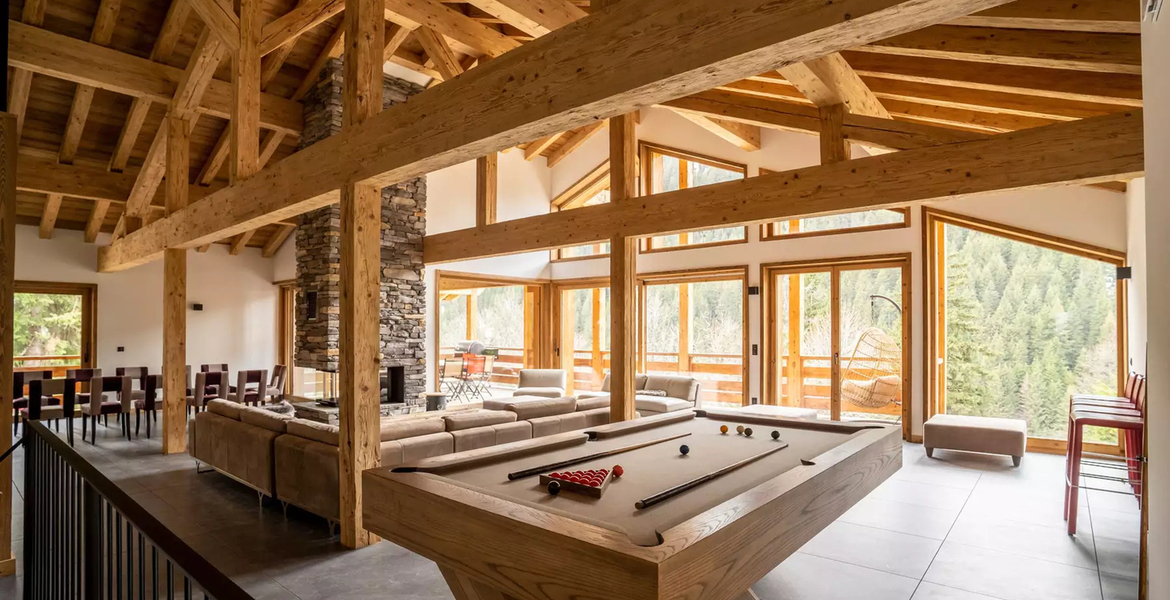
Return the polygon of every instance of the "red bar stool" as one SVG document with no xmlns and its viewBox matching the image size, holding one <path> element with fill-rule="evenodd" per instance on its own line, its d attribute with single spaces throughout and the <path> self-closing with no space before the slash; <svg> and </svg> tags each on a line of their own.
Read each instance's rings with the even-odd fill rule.
<svg viewBox="0 0 1170 600">
<path fill-rule="evenodd" d="M 1068 459 L 1066 466 L 1066 481 L 1064 517 L 1068 522 L 1068 535 L 1075 535 L 1077 519 L 1079 492 L 1081 488 L 1116 493 L 1124 493 L 1102 488 L 1095 488 L 1080 485 L 1082 460 L 1086 456 L 1107 458 L 1111 457 L 1084 453 L 1083 449 L 1085 428 L 1090 426 L 1117 429 L 1125 440 L 1126 454 L 1122 466 L 1098 462 L 1088 463 L 1094 466 L 1125 469 L 1128 475 L 1125 479 L 1103 475 L 1083 475 L 1088 478 L 1116 481 L 1127 481 L 1139 498 L 1142 492 L 1140 478 L 1144 460 L 1140 452 L 1144 430 L 1145 381 L 1133 386 L 1133 408 L 1118 406 L 1075 406 L 1070 413 L 1069 426 Z"/>
</svg>

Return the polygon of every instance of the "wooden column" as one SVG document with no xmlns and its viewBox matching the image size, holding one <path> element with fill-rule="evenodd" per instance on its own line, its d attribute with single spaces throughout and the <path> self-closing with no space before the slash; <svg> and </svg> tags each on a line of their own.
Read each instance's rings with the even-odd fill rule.
<svg viewBox="0 0 1170 600">
<path fill-rule="evenodd" d="M 611 423 L 635 418 L 635 380 L 637 357 L 636 347 L 637 313 L 636 290 L 636 273 L 637 239 L 616 235 L 611 240 L 610 268 L 611 312 L 610 344 L 611 362 Z"/>
<path fill-rule="evenodd" d="M 819 108 L 821 131 L 820 138 L 821 164 L 829 164 L 850 159 L 850 146 L 843 134 L 843 117 L 846 109 L 842 103 Z"/>
<path fill-rule="evenodd" d="M 591 342 L 592 346 L 591 357 L 591 367 L 593 371 L 593 379 L 598 383 L 602 382 L 604 375 L 604 363 L 601 342 L 602 307 L 601 298 L 601 288 L 593 288 L 591 292 L 592 300 L 592 305 Z"/>
<path fill-rule="evenodd" d="M 186 297 L 187 249 L 168 249 L 164 251 L 163 332 L 163 408 L 162 447 L 165 454 L 180 453 L 186 451 L 186 390 L 187 386 L 186 365 Z M 166 212 L 169 215 L 186 207 L 188 202 L 189 152 L 190 120 L 170 113 L 163 124 L 167 129 L 165 190 Z"/>
<path fill-rule="evenodd" d="M 494 153 L 477 159 L 476 180 L 476 227 L 482 227 L 493 224 L 497 221 L 498 182 L 498 153 Z"/>
<path fill-rule="evenodd" d="M 263 24 L 262 0 L 234 0 L 239 16 L 239 47 L 232 62 L 232 79 L 234 99 L 230 124 L 231 180 L 234 183 L 252 176 L 259 168 L 261 73 L 261 56 L 259 47 Z"/>
<path fill-rule="evenodd" d="M 787 370 L 788 384 L 788 406 L 802 406 L 803 400 L 802 346 L 801 341 L 802 330 L 801 323 L 802 282 L 800 273 L 789 274 L 788 305 L 788 351 L 789 361 Z"/>
<path fill-rule="evenodd" d="M 363 182 L 350 182 L 341 188 L 341 266 L 339 464 L 341 539 L 343 545 L 350 548 L 362 547 L 378 541 L 377 537 L 364 530 L 362 522 L 361 472 L 379 465 L 379 425 L 380 307 L 381 189 Z M 377 0 L 352 0 L 346 4 L 343 86 L 343 129 L 351 129 L 381 111 L 383 90 L 382 67 L 384 6 Z"/>
<path fill-rule="evenodd" d="M 689 373 L 690 369 L 690 360 L 689 345 L 690 337 L 689 284 L 684 283 L 678 284 L 679 308 L 678 371 L 680 373 Z"/>
<path fill-rule="evenodd" d="M 6 451 L 12 444 L 13 392 L 13 336 L 16 194 L 16 172 L 18 125 L 17 117 L 10 113 L 0 113 L 0 448 Z M 0 576 L 15 575 L 16 563 L 12 550 L 12 458 L 0 463 Z"/>
<path fill-rule="evenodd" d="M 637 196 L 636 179 L 636 149 L 635 121 L 633 112 L 610 119 L 610 181 L 611 201 L 615 202 Z"/>
</svg>

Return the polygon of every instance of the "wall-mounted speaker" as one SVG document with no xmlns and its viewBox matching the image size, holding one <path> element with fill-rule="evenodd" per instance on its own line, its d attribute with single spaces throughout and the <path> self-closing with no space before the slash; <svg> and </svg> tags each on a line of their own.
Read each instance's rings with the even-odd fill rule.
<svg viewBox="0 0 1170 600">
<path fill-rule="evenodd" d="M 193 303 L 192 306 L 192 310 L 195 311 L 203 311 L 203 304 L 201 303 Z"/>
<path fill-rule="evenodd" d="M 1125 267 L 1118 267 L 1116 270 L 1116 280 L 1128 280 L 1132 278 L 1132 267 L 1127 266 Z"/>
<path fill-rule="evenodd" d="M 755 296 L 760 294 L 760 290 L 759 286 L 749 286 L 748 289 L 748 295 L 751 296 Z"/>
</svg>

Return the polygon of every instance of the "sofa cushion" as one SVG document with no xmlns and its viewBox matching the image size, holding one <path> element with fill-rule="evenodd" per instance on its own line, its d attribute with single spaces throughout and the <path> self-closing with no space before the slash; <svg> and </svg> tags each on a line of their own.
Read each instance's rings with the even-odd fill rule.
<svg viewBox="0 0 1170 600">
<path fill-rule="evenodd" d="M 285 433 L 286 429 L 287 423 L 295 418 L 293 415 L 285 415 L 271 412 L 260 408 L 252 407 L 243 407 L 240 416 L 240 421 L 244 423 L 279 433 Z"/>
<path fill-rule="evenodd" d="M 380 426 L 380 440 L 383 442 L 431 434 L 444 431 L 445 425 L 441 418 L 391 418 L 382 419 Z"/>
<path fill-rule="evenodd" d="M 283 400 L 273 404 L 260 405 L 260 408 L 267 411 L 278 414 L 293 415 L 295 414 L 295 407 L 287 401 Z"/>
<path fill-rule="evenodd" d="M 586 427 L 587 418 L 585 413 L 573 413 L 541 417 L 535 418 L 528 421 L 532 425 L 533 431 L 533 437 L 541 437 L 569 431 L 577 430 Z"/>
<path fill-rule="evenodd" d="M 286 435 L 279 436 L 274 442 L 275 478 L 276 496 L 281 500 L 290 503 L 328 519 L 338 519 L 340 515 L 339 498 L 339 477 L 338 450 L 336 446 L 316 441 L 297 435 Z M 294 427 L 294 422 L 289 422 L 290 429 Z"/>
<path fill-rule="evenodd" d="M 221 399 L 214 399 L 206 403 L 207 410 L 213 413 L 236 420 L 240 420 L 243 405 Z"/>
<path fill-rule="evenodd" d="M 595 427 L 609 423 L 611 417 L 609 408 L 605 407 L 584 411 L 579 411 L 579 413 L 586 417 L 585 427 Z"/>
<path fill-rule="evenodd" d="M 286 433 L 333 446 L 339 446 L 339 428 L 333 425 L 302 419 L 294 419 L 286 424 Z"/>
<path fill-rule="evenodd" d="M 640 390 L 645 389 L 648 376 L 643 374 L 635 374 L 635 389 Z M 607 373 L 602 383 L 601 392 L 610 393 L 610 374 Z"/>
<path fill-rule="evenodd" d="M 454 452 L 462 452 L 492 446 L 496 444 L 496 432 L 491 425 L 458 430 L 450 432 L 453 438 L 454 448 Z"/>
<path fill-rule="evenodd" d="M 636 410 L 648 413 L 659 413 L 670 412 L 687 409 L 693 406 L 691 402 L 672 398 L 652 397 L 640 395 L 636 395 Z"/>
<path fill-rule="evenodd" d="M 530 422 L 526 421 L 518 421 L 510 423 L 505 423 L 489 426 L 496 431 L 496 445 L 529 439 L 532 437 L 532 427 Z"/>
<path fill-rule="evenodd" d="M 269 495 L 275 495 L 275 469 L 273 453 L 273 441 L 282 434 L 261 427 L 249 425 L 237 420 L 207 411 L 196 415 L 196 440 L 193 457 L 199 461 L 212 466 L 241 480 Z"/>
<path fill-rule="evenodd" d="M 563 389 L 566 384 L 566 371 L 561 369 L 521 369 L 519 373 L 518 388 L 552 388 Z"/>
<path fill-rule="evenodd" d="M 576 408 L 577 412 L 589 411 L 601 408 L 608 408 L 610 405 L 610 398 L 609 394 L 605 394 L 578 398 Z"/>
<path fill-rule="evenodd" d="M 558 398 L 564 396 L 565 391 L 564 388 L 554 387 L 527 387 L 514 390 L 514 397 L 533 396 L 537 396 L 549 398 Z"/>
<path fill-rule="evenodd" d="M 437 433 L 397 440 L 403 446 L 403 462 L 413 462 L 428 458 L 452 453 L 454 449 L 453 436 L 446 432 Z"/>
<path fill-rule="evenodd" d="M 475 410 L 450 414 L 443 417 L 447 431 L 456 431 L 497 424 L 516 421 L 517 417 L 515 413 L 501 410 Z"/>
<path fill-rule="evenodd" d="M 576 411 L 578 401 L 572 397 L 560 397 L 558 398 L 536 398 L 520 400 L 508 404 L 506 409 L 516 415 L 518 420 L 528 420 L 541 417 L 570 413 Z"/>
<path fill-rule="evenodd" d="M 662 390 L 666 392 L 668 397 L 694 402 L 699 382 L 693 378 L 688 376 L 651 375 L 647 378 L 644 390 Z"/>
<path fill-rule="evenodd" d="M 651 389 L 639 390 L 639 395 L 654 397 L 667 397 L 668 395 L 666 390 Z"/>
<path fill-rule="evenodd" d="M 755 404 L 731 410 L 745 414 L 772 417 L 788 418 L 810 420 L 818 420 L 818 413 L 816 409 L 788 406 L 782 406 Z"/>
</svg>

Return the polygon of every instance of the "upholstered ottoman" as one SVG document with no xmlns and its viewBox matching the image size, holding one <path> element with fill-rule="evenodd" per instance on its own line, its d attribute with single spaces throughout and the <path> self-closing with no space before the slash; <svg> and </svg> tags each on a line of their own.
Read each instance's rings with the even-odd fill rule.
<svg viewBox="0 0 1170 600">
<path fill-rule="evenodd" d="M 815 409 L 797 407 L 754 404 L 732 410 L 745 414 L 762 416 L 788 418 L 810 420 L 817 420 L 818 414 Z"/>
<path fill-rule="evenodd" d="M 1011 456 L 1015 466 L 1019 466 L 1026 448 L 1027 436 L 1027 429 L 1025 420 L 1000 418 L 980 417 L 945 414 L 932 416 L 924 425 L 923 442 L 928 457 L 933 457 L 933 450 L 937 448 L 1005 455 Z"/>
</svg>

